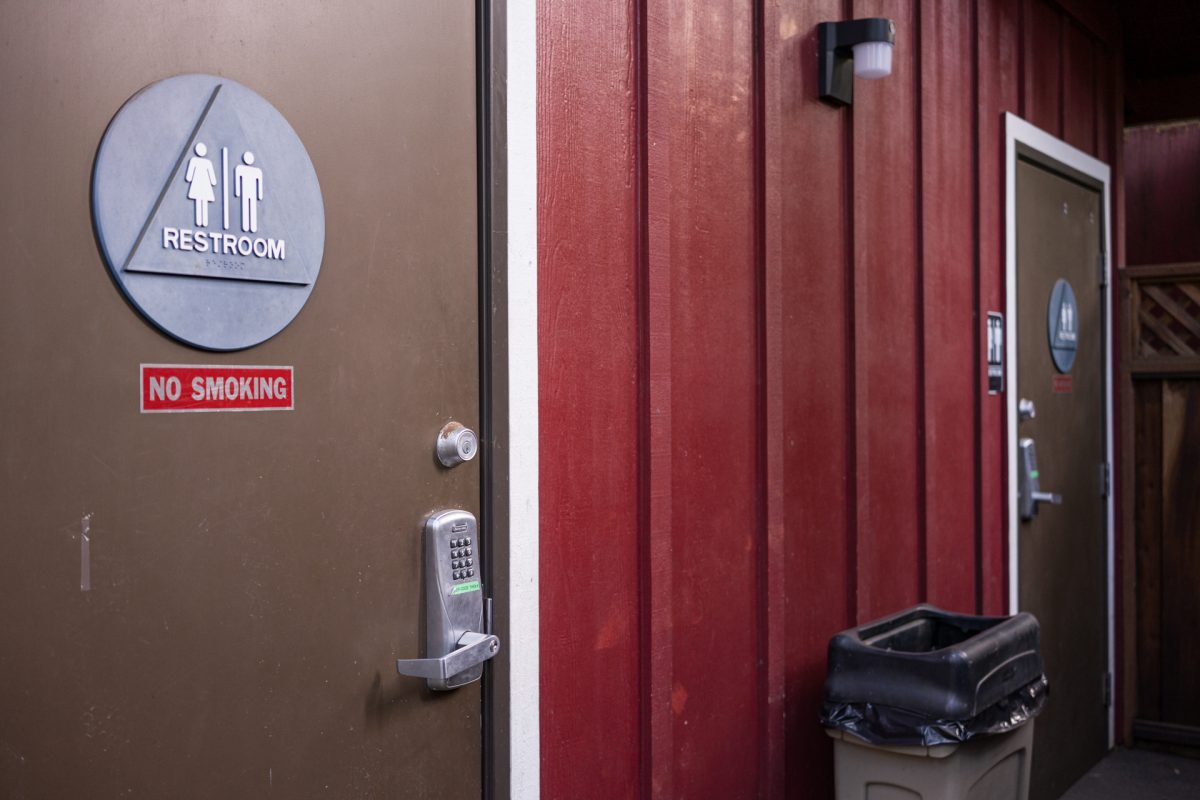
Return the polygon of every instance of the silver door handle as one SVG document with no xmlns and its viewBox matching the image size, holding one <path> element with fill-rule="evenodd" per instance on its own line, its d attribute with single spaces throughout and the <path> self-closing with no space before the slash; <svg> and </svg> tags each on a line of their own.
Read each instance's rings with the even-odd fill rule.
<svg viewBox="0 0 1200 800">
<path fill-rule="evenodd" d="M 458 639 L 458 648 L 439 658 L 409 659 L 399 659 L 396 663 L 397 670 L 400 674 L 416 677 L 444 681 L 471 668 L 479 665 L 495 656 L 500 648 L 499 639 L 494 635 L 468 631 Z"/>
<path fill-rule="evenodd" d="M 1040 473 L 1038 469 L 1034 439 L 1021 437 L 1018 442 L 1018 508 L 1021 520 L 1030 521 L 1037 515 L 1038 504 L 1043 502 L 1061 506 L 1062 498 L 1060 494 L 1041 491 L 1040 482 Z"/>
</svg>

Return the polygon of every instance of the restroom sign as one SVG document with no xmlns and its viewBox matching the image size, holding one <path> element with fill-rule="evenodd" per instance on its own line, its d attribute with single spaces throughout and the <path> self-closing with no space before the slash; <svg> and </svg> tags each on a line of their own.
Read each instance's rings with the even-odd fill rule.
<svg viewBox="0 0 1200 800">
<path fill-rule="evenodd" d="M 211 350 L 233 350 L 257 345 L 286 327 L 305 304 L 319 273 L 324 251 L 324 207 L 315 170 L 296 132 L 268 100 L 233 80 L 206 75 L 181 75 L 154 83 L 134 95 L 117 113 L 100 143 L 93 178 L 93 219 L 107 266 L 130 302 L 159 329 L 188 344 Z"/>
<path fill-rule="evenodd" d="M 988 389 L 989 396 L 999 394 L 1004 391 L 1004 353 L 1005 345 L 1004 322 L 1003 314 L 996 312 L 988 312 L 986 320 L 987 367 Z"/>
<path fill-rule="evenodd" d="M 279 225 L 262 224 L 264 231 L 260 234 L 260 206 L 267 221 L 271 218 L 265 187 L 266 177 L 252 150 L 234 153 L 235 165 L 230 165 L 230 147 L 222 146 L 216 159 L 210 159 L 208 144 L 198 140 L 194 145 L 181 181 L 174 189 L 191 203 L 192 220 L 188 224 L 177 203 L 167 204 L 172 212 L 159 214 L 154 226 L 162 253 L 154 244 L 136 249 L 126 269 L 137 271 L 206 276 L 211 278 L 306 284 L 311 282 L 308 270 L 295 258 L 288 265 L 286 237 L 281 233 L 277 236 L 263 235 Z"/>
<path fill-rule="evenodd" d="M 1052 289 L 1048 304 L 1047 317 L 1047 330 L 1051 355 L 1056 369 L 1061 373 L 1069 373 L 1075 361 L 1078 344 L 1079 330 L 1078 307 L 1075 294 L 1069 282 L 1060 278 Z"/>
<path fill-rule="evenodd" d="M 293 368 L 289 366 L 219 366 L 142 364 L 141 368 L 140 403 L 142 413 L 287 410 L 293 410 L 295 406 Z"/>
</svg>

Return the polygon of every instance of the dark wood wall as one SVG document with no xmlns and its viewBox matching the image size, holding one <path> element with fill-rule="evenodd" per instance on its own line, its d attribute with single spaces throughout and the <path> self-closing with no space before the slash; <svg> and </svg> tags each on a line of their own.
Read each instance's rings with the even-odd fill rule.
<svg viewBox="0 0 1200 800">
<path fill-rule="evenodd" d="M 1200 605 L 1197 601 L 1200 565 L 1200 458 L 1200 371 L 1191 376 L 1172 379 L 1139 380 L 1134 383 L 1137 439 L 1136 466 L 1135 534 L 1137 538 L 1138 634 L 1137 721 L 1134 734 L 1154 740 L 1169 732 L 1155 722 L 1190 727 L 1187 744 L 1200 744 L 1200 658 Z"/>
<path fill-rule="evenodd" d="M 1034 0 L 691 2 L 687 0 L 539 0 L 538 79 L 542 608 L 542 778 L 545 797 L 675 797 L 822 796 L 831 793 L 831 747 L 817 722 L 828 637 L 843 628 L 923 600 L 967 612 L 1002 613 L 1006 606 L 1004 399 L 986 395 L 981 315 L 1004 306 L 1003 112 L 1012 111 L 1111 164 L 1118 159 L 1119 62 L 1109 17 Z M 852 108 L 835 109 L 816 101 L 817 22 L 886 15 L 898 24 L 893 75 L 877 82 L 858 81 Z"/>
<path fill-rule="evenodd" d="M 1123 385 L 1129 408 L 1128 484 L 1133 493 L 1128 512 L 1133 535 L 1126 547 L 1127 602 L 1136 610 L 1127 620 L 1133 647 L 1127 657 L 1137 691 L 1128 699 L 1136 738 L 1195 745 L 1200 742 L 1200 606 L 1196 589 L 1200 582 L 1200 460 L 1200 318 L 1200 227 L 1195 216 L 1200 200 L 1200 121 L 1132 127 L 1125 131 L 1128 267 L 1122 285 L 1127 312 Z"/>
</svg>

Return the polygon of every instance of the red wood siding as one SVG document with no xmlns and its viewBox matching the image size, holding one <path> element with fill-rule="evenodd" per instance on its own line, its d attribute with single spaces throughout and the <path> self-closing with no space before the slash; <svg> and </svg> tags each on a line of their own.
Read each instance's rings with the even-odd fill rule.
<svg viewBox="0 0 1200 800">
<path fill-rule="evenodd" d="M 919 120 L 916 58 L 919 51 L 915 37 L 898 36 L 890 80 L 856 83 L 852 124 L 854 339 L 856 458 L 855 486 L 858 538 L 856 553 L 857 616 L 870 619 L 917 602 L 923 590 L 921 489 L 923 424 L 918 395 L 924 366 L 918 360 L 917 332 L 921 321 L 916 293 L 921 280 L 918 249 L 919 157 L 913 133 Z M 913 4 L 854 3 L 854 17 L 891 16 L 900 30 L 916 31 Z M 884 130 L 903 131 L 904 135 L 870 135 Z"/>
<path fill-rule="evenodd" d="M 976 570 L 961 567 L 977 563 L 976 519 L 979 437 L 976 427 L 982 380 L 977 337 L 964 334 L 975 329 L 977 291 L 975 205 L 977 177 L 974 170 L 974 86 L 961 77 L 972 73 L 974 62 L 974 8 L 958 0 L 921 3 L 921 106 L 920 135 L 921 192 L 919 237 L 922 284 L 918 287 L 922 325 L 919 364 L 923 364 L 923 448 L 923 493 L 925 536 L 923 599 L 946 608 L 973 610 L 976 605 Z M 975 502 L 946 502 L 950 498 L 975 498 Z"/>
<path fill-rule="evenodd" d="M 1062 137 L 1063 121 L 1063 59 L 1065 55 L 1064 20 L 1057 8 L 1041 0 L 1024 0 L 1026 9 L 1024 20 L 1024 59 L 1022 64 L 1025 86 L 1023 117 L 1035 125 L 1057 136 Z"/>
<path fill-rule="evenodd" d="M 651 105 L 645 134 L 649 151 L 647 199 L 651 400 L 647 419 L 652 447 L 660 427 L 671 446 L 650 455 L 647 495 L 663 512 L 648 530 L 649 603 L 642 608 L 651 629 L 647 647 L 669 638 L 670 661 L 652 659 L 645 696 L 662 700 L 670 719 L 651 729 L 653 757 L 647 786 L 666 797 L 736 797 L 745 790 L 745 776 L 756 774 L 759 750 L 757 641 L 758 441 L 755 240 L 755 163 L 752 17 L 742 14 L 714 14 L 709 7 L 686 0 L 673 0 L 654 5 L 645 27 L 650 60 L 646 78 Z M 660 584 L 660 564 L 672 572 Z"/>
<path fill-rule="evenodd" d="M 1098 102 L 1095 82 L 1097 74 L 1094 62 L 1096 44 L 1085 30 L 1069 21 L 1064 24 L 1064 38 L 1065 56 L 1063 64 L 1063 126 L 1062 137 L 1070 144 L 1084 151 L 1094 153 L 1097 139 L 1097 128 L 1095 112 Z"/>
<path fill-rule="evenodd" d="M 977 3 L 976 70 L 976 145 L 975 158 L 978 192 L 975 208 L 978 246 L 977 268 L 978 296 L 977 314 L 1005 309 L 1005 171 L 1003 110 L 1021 110 L 1022 86 L 1021 29 L 1023 0 L 999 0 Z M 986 375 L 981 373 L 975 388 L 982 399 L 978 406 L 979 426 L 977 529 L 979 595 L 983 613 L 996 614 L 1007 612 L 1007 491 L 1005 475 L 1007 470 L 1006 409 L 1002 397 L 986 395 Z M 983 358 L 986 345 L 978 338 L 975 350 L 977 360 Z"/>
<path fill-rule="evenodd" d="M 830 633 L 850 625 L 857 612 L 857 504 L 855 491 L 856 433 L 854 369 L 855 335 L 852 230 L 852 144 L 845 114 L 818 101 L 816 70 L 800 68 L 817 60 L 816 24 L 842 16 L 842 3 L 826 0 L 773 11 L 764 24 L 780 35 L 765 38 L 765 63 L 778 62 L 778 92 L 767 97 L 767 124 L 779 141 L 779 218 L 767 220 L 780 237 L 778 273 L 782 308 L 778 337 L 780 341 L 781 422 L 776 429 L 784 444 L 781 481 L 784 535 L 782 631 L 785 637 L 785 737 L 769 744 L 784 752 L 784 781 L 794 797 L 798 787 L 813 787 L 812 797 L 829 792 L 831 743 L 815 720 L 812 689 L 824 680 L 826 647 Z"/>
<path fill-rule="evenodd" d="M 1127 250 L 1128 263 L 1132 265 L 1177 263 L 1200 261 L 1200 227 L 1197 223 L 1196 211 L 1200 202 L 1200 122 L 1187 122 L 1131 128 L 1125 131 L 1124 151 L 1126 172 Z"/>
<path fill-rule="evenodd" d="M 716 5 L 673 0 L 633 0 L 625 4 L 539 0 L 540 330 L 542 449 L 542 781 L 546 798 L 829 796 L 832 747 L 817 722 L 828 637 L 847 626 L 925 599 L 956 610 L 1000 613 L 1006 605 L 1004 398 L 987 396 L 981 330 L 984 312 L 1004 308 L 1003 111 L 1014 111 L 1111 163 L 1120 101 L 1105 32 L 1043 0 L 764 0 Z M 816 101 L 816 24 L 821 21 L 880 15 L 897 20 L 894 73 L 882 81 L 856 83 L 853 107 L 836 109 Z"/>
<path fill-rule="evenodd" d="M 556 155 L 539 164 L 539 338 L 541 345 L 540 425 L 545 433 L 540 454 L 545 476 L 540 511 L 548 536 L 541 548 L 541 604 L 555 612 L 543 617 L 541 691 L 550 701 L 542 708 L 543 780 L 551 796 L 628 797 L 637 795 L 641 698 L 637 676 L 643 653 L 639 641 L 639 425 L 639 293 L 636 184 L 637 116 L 630 71 L 634 50 L 631 21 L 618 7 L 561 0 L 539 5 L 539 151 Z M 610 15 L 597 25 L 600 11 Z"/>
</svg>

